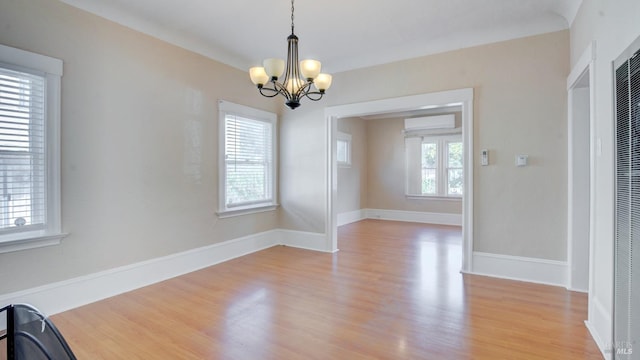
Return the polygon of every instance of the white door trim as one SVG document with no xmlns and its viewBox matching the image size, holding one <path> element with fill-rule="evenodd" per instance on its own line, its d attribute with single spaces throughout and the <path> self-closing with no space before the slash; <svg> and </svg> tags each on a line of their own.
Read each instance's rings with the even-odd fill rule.
<svg viewBox="0 0 640 360">
<path fill-rule="evenodd" d="M 327 248 L 331 251 L 337 251 L 337 212 L 335 207 L 337 192 L 337 173 L 335 142 L 337 131 L 337 119 L 347 117 L 361 116 L 447 106 L 456 105 L 462 106 L 462 128 L 465 172 L 464 181 L 463 210 L 462 220 L 463 226 L 463 238 L 462 271 L 468 272 L 472 271 L 473 245 L 473 129 L 473 88 L 461 89 L 379 100 L 343 105 L 333 106 L 325 108 L 326 130 L 326 222 Z"/>
<path fill-rule="evenodd" d="M 573 111 L 573 91 L 580 86 L 580 82 L 584 76 L 588 76 L 589 82 L 589 126 L 590 136 L 589 140 L 590 172 L 590 180 L 589 191 L 590 195 L 589 208 L 589 269 L 588 294 L 588 317 L 587 324 L 592 321 L 599 314 L 595 307 L 598 303 L 594 291 L 594 282 L 595 278 L 594 269 L 595 215 L 595 189 L 596 157 L 599 156 L 598 143 L 596 136 L 595 99 L 596 79 L 595 73 L 596 45 L 595 41 L 590 43 L 576 63 L 567 79 L 567 90 L 569 94 L 568 109 L 568 165 L 569 170 L 568 179 L 568 186 L 572 186 L 573 182 L 572 163 L 574 155 L 572 152 L 573 142 L 572 130 L 574 126 Z M 573 289 L 571 270 L 574 260 L 572 256 L 572 251 L 574 244 L 572 224 L 574 215 L 573 202 L 569 191 L 567 221 L 568 271 L 567 288 Z M 593 332 L 594 328 L 589 327 L 594 338 L 598 338 L 599 334 Z"/>
<path fill-rule="evenodd" d="M 589 130 L 590 134 L 589 143 L 589 154 L 590 180 L 589 191 L 590 195 L 589 208 L 589 285 L 587 290 L 591 297 L 594 277 L 592 263 L 595 231 L 594 227 L 595 173 L 596 142 L 595 135 L 595 74 L 594 70 L 595 50 L 595 43 L 591 43 L 587 47 L 577 62 L 567 79 L 568 103 L 568 190 L 574 185 L 573 162 L 574 156 L 573 152 L 574 134 L 573 130 L 575 121 L 573 112 L 574 106 L 574 90 L 580 87 L 580 83 L 586 75 L 588 76 L 589 84 Z M 567 243 L 568 249 L 568 270 L 567 288 L 572 289 L 575 287 L 572 283 L 572 274 L 573 264 L 575 260 L 572 255 L 575 243 L 573 227 L 573 219 L 575 211 L 573 205 L 573 199 L 572 192 L 568 191 Z"/>
</svg>

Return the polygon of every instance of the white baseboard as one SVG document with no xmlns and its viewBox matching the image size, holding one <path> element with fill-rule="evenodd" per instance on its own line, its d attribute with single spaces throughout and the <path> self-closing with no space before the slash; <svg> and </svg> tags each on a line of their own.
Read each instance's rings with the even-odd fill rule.
<svg viewBox="0 0 640 360">
<path fill-rule="evenodd" d="M 568 285 L 567 290 L 574 292 L 578 292 L 588 294 L 588 289 L 578 288 L 573 287 L 569 286 Z"/>
<path fill-rule="evenodd" d="M 366 209 L 359 209 L 361 210 L 350 211 L 348 212 L 344 212 L 337 214 L 337 226 L 340 226 L 366 219 Z"/>
<path fill-rule="evenodd" d="M 328 239 L 326 235 L 321 233 L 315 233 L 291 230 L 280 229 L 278 230 L 279 236 L 279 244 L 292 247 L 324 252 L 331 252 Z"/>
<path fill-rule="evenodd" d="M 474 252 L 472 261 L 473 269 L 469 273 L 474 274 L 537 283 L 566 287 L 567 271 L 567 262 L 533 258 L 503 255 L 478 252 Z"/>
<path fill-rule="evenodd" d="M 425 223 L 443 225 L 449 225 L 462 226 L 462 214 L 435 213 L 412 211 L 391 210 L 383 209 L 365 209 L 366 218 L 371 219 L 375 219 L 399 221 Z"/>
<path fill-rule="evenodd" d="M 586 326 L 605 359 L 608 360 L 612 359 L 612 342 L 611 338 L 612 330 L 611 324 L 612 324 L 610 311 L 609 313 L 596 296 L 589 298 L 589 319 L 585 323 Z"/>
<path fill-rule="evenodd" d="M 14 303 L 24 303 L 31 304 L 47 315 L 52 315 L 129 291 L 191 272 L 277 245 L 283 245 L 326 252 L 326 235 L 288 230 L 275 229 L 272 230 L 191 250 L 75 278 L 8 294 L 0 295 L 0 307 Z"/>
</svg>

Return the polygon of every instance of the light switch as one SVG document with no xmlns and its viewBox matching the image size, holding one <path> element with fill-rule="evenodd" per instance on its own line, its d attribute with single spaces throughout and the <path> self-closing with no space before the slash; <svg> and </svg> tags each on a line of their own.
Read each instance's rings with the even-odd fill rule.
<svg viewBox="0 0 640 360">
<path fill-rule="evenodd" d="M 519 167 L 527 166 L 528 164 L 528 155 L 516 155 L 515 164 Z"/>
</svg>

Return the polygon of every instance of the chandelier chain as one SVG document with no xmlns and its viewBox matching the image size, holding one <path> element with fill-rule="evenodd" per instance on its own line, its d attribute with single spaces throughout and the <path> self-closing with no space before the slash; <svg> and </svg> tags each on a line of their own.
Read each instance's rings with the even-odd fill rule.
<svg viewBox="0 0 640 360">
<path fill-rule="evenodd" d="M 294 0 L 292 0 L 291 3 L 291 26 L 292 34 L 294 34 Z"/>
</svg>

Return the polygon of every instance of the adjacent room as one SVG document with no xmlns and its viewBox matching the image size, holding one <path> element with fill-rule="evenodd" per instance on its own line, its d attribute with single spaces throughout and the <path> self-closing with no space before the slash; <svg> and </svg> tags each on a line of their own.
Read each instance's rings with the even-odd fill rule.
<svg viewBox="0 0 640 360">
<path fill-rule="evenodd" d="M 636 0 L 531 0 L 354 2 L 286 0 L 216 2 L 197 0 L 0 0 L 0 359 L 33 359 L 46 348 L 65 359 L 640 359 L 640 305 L 638 182 L 640 147 L 640 3 Z"/>
</svg>

